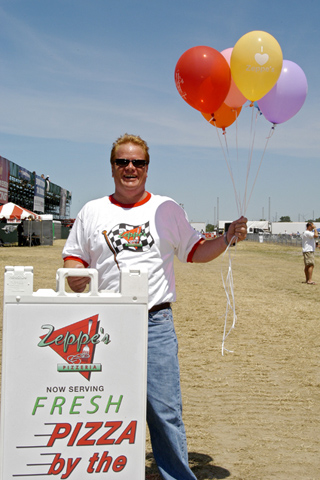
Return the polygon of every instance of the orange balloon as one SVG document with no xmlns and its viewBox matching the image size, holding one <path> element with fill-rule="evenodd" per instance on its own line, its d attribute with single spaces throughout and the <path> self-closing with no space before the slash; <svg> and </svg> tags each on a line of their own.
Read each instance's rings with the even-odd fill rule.
<svg viewBox="0 0 320 480">
<path fill-rule="evenodd" d="M 224 130 L 226 128 L 235 122 L 241 111 L 242 107 L 234 108 L 230 107 L 224 103 L 223 103 L 221 107 L 214 113 L 210 114 L 203 112 L 201 112 L 204 118 L 210 123 L 215 126 Z"/>
</svg>

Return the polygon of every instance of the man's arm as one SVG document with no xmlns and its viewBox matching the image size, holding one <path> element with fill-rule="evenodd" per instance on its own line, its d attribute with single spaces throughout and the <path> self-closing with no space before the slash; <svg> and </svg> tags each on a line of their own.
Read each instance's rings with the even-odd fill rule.
<svg viewBox="0 0 320 480">
<path fill-rule="evenodd" d="M 316 227 L 313 223 L 312 225 L 314 232 L 314 238 L 318 238 L 319 235 Z"/>
<path fill-rule="evenodd" d="M 90 277 L 73 277 L 69 276 L 71 277 L 67 277 L 67 279 L 69 286 L 74 292 L 79 293 L 83 292 L 90 281 Z M 64 268 L 85 268 L 85 266 L 79 261 L 71 259 L 68 259 L 64 261 Z"/>
<path fill-rule="evenodd" d="M 206 240 L 199 244 L 193 255 L 192 260 L 195 263 L 204 263 L 209 262 L 217 257 L 225 251 L 227 247 L 224 236 L 219 237 L 211 240 Z M 227 240 L 228 244 L 232 239 L 232 238 L 236 237 L 237 241 L 241 241 L 245 239 L 247 234 L 247 218 L 242 216 L 231 224 L 226 235 Z"/>
</svg>

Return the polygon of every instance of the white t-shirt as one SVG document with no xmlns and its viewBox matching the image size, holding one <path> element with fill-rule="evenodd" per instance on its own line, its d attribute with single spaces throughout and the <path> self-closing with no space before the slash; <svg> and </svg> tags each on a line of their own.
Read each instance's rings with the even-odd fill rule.
<svg viewBox="0 0 320 480">
<path fill-rule="evenodd" d="M 312 231 L 307 230 L 302 234 L 301 239 L 302 237 L 302 251 L 305 252 L 314 252 L 315 250 L 315 243 L 314 232 Z"/>
<path fill-rule="evenodd" d="M 113 198 L 108 196 L 88 202 L 79 213 L 63 250 L 62 258 L 73 258 L 82 262 L 85 266 L 97 269 L 99 280 L 99 290 L 107 289 L 119 292 L 120 269 L 144 267 L 148 268 L 149 288 L 149 307 L 165 302 L 172 302 L 176 300 L 175 281 L 173 264 L 174 254 L 183 262 L 192 261 L 193 252 L 203 236 L 191 227 L 184 211 L 172 198 L 149 194 L 141 203 L 130 205 L 120 205 Z"/>
</svg>

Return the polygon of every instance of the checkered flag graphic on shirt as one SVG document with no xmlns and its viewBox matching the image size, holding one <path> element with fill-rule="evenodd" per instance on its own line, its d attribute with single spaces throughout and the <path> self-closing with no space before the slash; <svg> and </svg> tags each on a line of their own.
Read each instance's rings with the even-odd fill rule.
<svg viewBox="0 0 320 480">
<path fill-rule="evenodd" d="M 153 246 L 154 240 L 150 232 L 150 226 L 148 221 L 147 223 L 137 226 L 122 223 L 112 228 L 108 233 L 108 237 L 111 244 L 117 254 L 124 250 L 130 250 L 136 252 L 141 252 L 149 250 Z"/>
</svg>

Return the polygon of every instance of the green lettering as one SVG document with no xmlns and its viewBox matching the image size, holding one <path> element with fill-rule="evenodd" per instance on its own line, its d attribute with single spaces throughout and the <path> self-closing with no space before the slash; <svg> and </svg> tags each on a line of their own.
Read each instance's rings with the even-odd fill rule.
<svg viewBox="0 0 320 480">
<path fill-rule="evenodd" d="M 58 412 L 60 416 L 62 413 L 62 406 L 65 404 L 66 400 L 64 397 L 55 397 L 54 399 L 50 413 L 50 415 L 53 415 L 55 408 L 58 408 Z"/>
<path fill-rule="evenodd" d="M 78 411 L 74 411 L 74 408 L 82 405 L 81 403 L 77 403 L 78 398 L 79 399 L 83 399 L 86 397 L 82 396 L 75 396 L 72 403 L 69 413 L 72 414 L 80 414 L 80 412 Z"/>
<path fill-rule="evenodd" d="M 99 405 L 93 401 L 97 398 L 101 398 L 101 396 L 99 395 L 95 395 L 97 396 L 92 397 L 90 401 L 90 403 L 96 408 L 92 411 L 89 411 L 88 409 L 87 413 L 89 414 L 93 414 L 97 412 L 99 408 Z"/>
<path fill-rule="evenodd" d="M 32 415 L 35 415 L 37 408 L 44 407 L 44 405 L 39 403 L 41 399 L 42 400 L 47 400 L 47 397 L 37 397 L 32 413 Z"/>
</svg>

